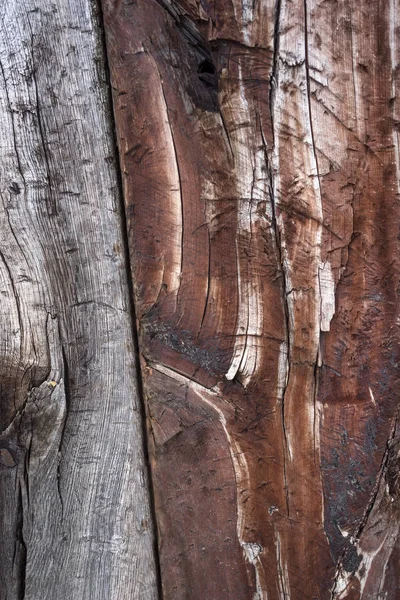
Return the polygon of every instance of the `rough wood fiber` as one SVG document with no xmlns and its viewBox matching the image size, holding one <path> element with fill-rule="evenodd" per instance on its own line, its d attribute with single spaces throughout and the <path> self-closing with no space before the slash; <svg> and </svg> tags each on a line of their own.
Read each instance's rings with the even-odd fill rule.
<svg viewBox="0 0 400 600">
<path fill-rule="evenodd" d="M 276 0 L 142 0 L 126 1 L 102 0 L 124 187 L 146 399 L 164 597 L 168 600 L 255 600 L 398 599 L 399 559 L 399 434 L 396 420 L 399 391 L 398 361 L 399 207 L 399 8 L 397 0 L 383 1 Z"/>
<path fill-rule="evenodd" d="M 119 197 L 102 48 L 95 8 L 88 0 L 75 0 L 50 3 L 43 0 L 14 0 L 0 3 L 0 352 L 0 599 L 5 600 L 125 600 L 157 598 L 152 532 L 138 396 Z"/>
</svg>

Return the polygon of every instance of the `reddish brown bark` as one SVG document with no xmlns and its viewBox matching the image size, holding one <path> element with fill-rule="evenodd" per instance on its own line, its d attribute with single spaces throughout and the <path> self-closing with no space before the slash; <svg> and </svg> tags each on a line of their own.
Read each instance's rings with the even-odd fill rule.
<svg viewBox="0 0 400 600">
<path fill-rule="evenodd" d="M 398 120 L 395 95 L 398 78 L 396 2 L 301 2 L 149 1 L 119 2 L 103 0 L 103 6 L 127 216 L 147 414 L 163 587 L 165 599 L 306 599 L 396 597 L 398 514 L 397 474 L 398 320 L 397 316 L 399 184 Z"/>
</svg>

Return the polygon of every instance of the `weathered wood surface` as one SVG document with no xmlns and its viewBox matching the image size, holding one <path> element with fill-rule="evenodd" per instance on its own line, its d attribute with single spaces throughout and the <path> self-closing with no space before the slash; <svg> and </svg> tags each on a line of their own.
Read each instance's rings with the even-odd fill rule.
<svg viewBox="0 0 400 600">
<path fill-rule="evenodd" d="M 396 420 L 399 394 L 398 297 L 399 271 L 399 1 L 254 0 L 144 0 L 124 1 L 102 0 L 124 188 L 146 400 L 164 599 L 305 600 L 399 598 L 399 432 Z"/>
<path fill-rule="evenodd" d="M 44 0 L 10 0 L 0 3 L 0 342 L 1 346 L 0 379 L 0 600 L 125 600 L 158 598 L 148 488 L 143 451 L 141 418 L 136 374 L 120 200 L 101 36 L 94 3 L 87 0 L 48 2 Z"/>
</svg>

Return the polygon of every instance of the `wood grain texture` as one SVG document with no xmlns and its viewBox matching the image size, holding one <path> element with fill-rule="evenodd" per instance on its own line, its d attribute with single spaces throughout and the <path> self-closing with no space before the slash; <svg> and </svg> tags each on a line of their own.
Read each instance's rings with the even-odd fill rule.
<svg viewBox="0 0 400 600">
<path fill-rule="evenodd" d="M 150 510 L 134 352 L 119 191 L 101 37 L 96 6 L 87 0 L 64 0 L 58 3 L 25 0 L 0 3 L 0 331 L 0 405 L 0 599 L 7 600 L 67 599 L 72 600 L 128 600 L 158 597 Z"/>
<path fill-rule="evenodd" d="M 145 391 L 164 597 L 168 599 L 312 600 L 398 598 L 399 559 L 398 438 L 399 355 L 398 336 L 399 234 L 399 148 L 398 144 L 399 10 L 397 0 L 375 2 L 204 0 L 102 1 L 123 181 Z"/>
</svg>

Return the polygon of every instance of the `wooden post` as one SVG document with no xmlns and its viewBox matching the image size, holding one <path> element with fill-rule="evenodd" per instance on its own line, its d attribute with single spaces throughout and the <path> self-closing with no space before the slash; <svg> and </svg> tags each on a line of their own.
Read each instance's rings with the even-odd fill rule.
<svg viewBox="0 0 400 600">
<path fill-rule="evenodd" d="M 158 598 L 148 486 L 143 450 L 141 417 L 132 329 L 133 324 L 126 268 L 123 225 L 100 25 L 94 4 L 88 0 L 49 3 L 45 0 L 14 0 L 1 3 L 0 12 L 0 345 L 0 432 L 0 600 L 125 600 Z"/>
<path fill-rule="evenodd" d="M 0 600 L 323 600 L 397 600 L 400 574 L 399 422 L 399 202 L 400 184 L 399 115 L 400 0 L 103 0 L 9 1 L 0 6 L 0 293 L 0 554 Z M 152 482 L 146 471 L 149 452 Z"/>
<path fill-rule="evenodd" d="M 269 0 L 180 0 L 121 2 L 102 0 L 124 190 L 146 400 L 164 598 L 170 599 L 305 600 L 397 598 L 399 571 L 398 424 L 399 366 L 398 325 L 399 245 L 399 9 L 397 0 L 348 2 Z"/>
</svg>

